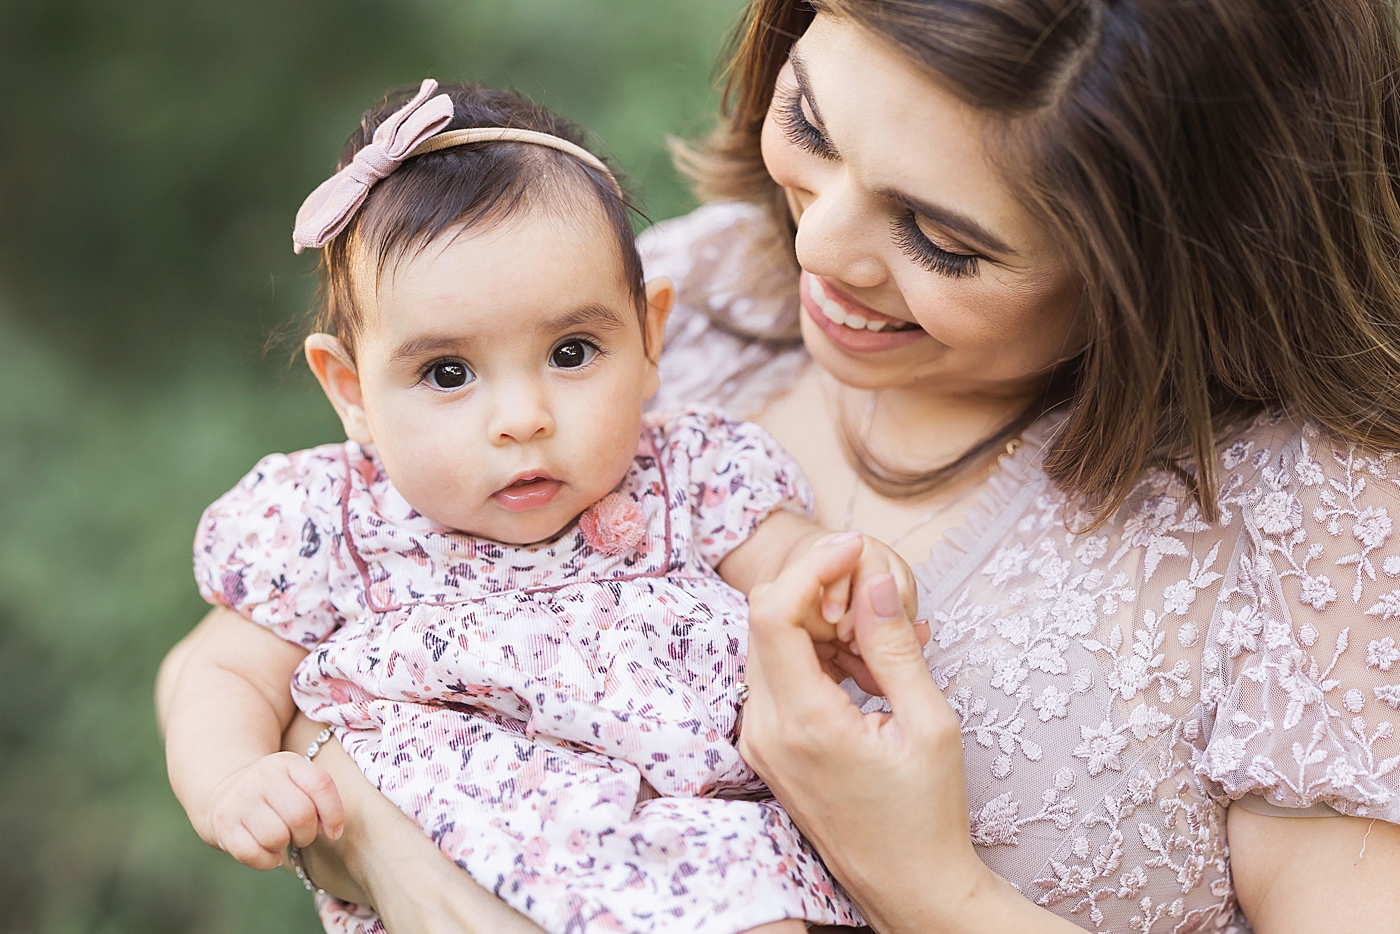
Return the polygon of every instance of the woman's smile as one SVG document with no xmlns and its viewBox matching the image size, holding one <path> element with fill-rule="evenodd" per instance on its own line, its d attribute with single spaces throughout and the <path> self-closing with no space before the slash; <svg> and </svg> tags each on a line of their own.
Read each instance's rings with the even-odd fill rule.
<svg viewBox="0 0 1400 934">
<path fill-rule="evenodd" d="M 804 271 L 801 276 L 800 292 L 803 307 L 811 319 L 831 341 L 843 349 L 857 353 L 873 353 L 901 347 L 929 336 L 919 325 L 877 311 L 855 300 L 819 276 Z"/>
</svg>

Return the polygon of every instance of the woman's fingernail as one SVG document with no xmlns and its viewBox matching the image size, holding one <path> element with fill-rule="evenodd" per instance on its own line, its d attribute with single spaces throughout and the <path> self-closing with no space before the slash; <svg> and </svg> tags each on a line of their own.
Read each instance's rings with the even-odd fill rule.
<svg viewBox="0 0 1400 934">
<path fill-rule="evenodd" d="M 823 606 L 822 613 L 824 620 L 828 623 L 834 625 L 840 621 L 844 615 L 844 608 L 835 604 L 828 604 Z"/>
<path fill-rule="evenodd" d="M 890 575 L 885 575 L 872 582 L 869 590 L 872 608 L 878 617 L 885 618 L 896 618 L 902 614 L 902 605 L 894 577 Z"/>
<path fill-rule="evenodd" d="M 821 540 L 821 543 L 828 546 L 836 546 L 848 543 L 861 537 L 861 533 L 853 530 L 840 533 Z"/>
<path fill-rule="evenodd" d="M 851 642 L 848 646 L 849 653 L 857 657 L 861 656 L 859 644 L 855 642 Z"/>
</svg>

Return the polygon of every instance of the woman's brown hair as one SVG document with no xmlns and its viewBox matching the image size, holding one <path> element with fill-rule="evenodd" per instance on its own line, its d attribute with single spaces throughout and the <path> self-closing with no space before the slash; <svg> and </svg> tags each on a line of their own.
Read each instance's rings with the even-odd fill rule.
<svg viewBox="0 0 1400 934">
<path fill-rule="evenodd" d="M 983 457 L 1057 401 L 1068 413 L 1045 457 L 1045 471 L 1059 487 L 1106 519 L 1150 467 L 1166 466 L 1186 477 L 1205 515 L 1216 517 L 1215 448 L 1226 435 L 1263 410 L 1316 422 L 1337 438 L 1370 447 L 1400 449 L 1400 63 L 1396 8 L 1389 0 L 753 0 L 734 42 L 722 123 L 703 148 L 680 158 L 703 195 L 765 204 L 790 232 L 792 226 L 781 193 L 763 169 L 758 139 L 778 71 L 818 10 L 852 21 L 923 67 L 940 86 L 995 118 L 987 147 L 1020 197 L 1061 242 L 1083 281 L 1082 309 L 1090 336 L 1086 349 L 1057 373 L 1045 399 L 957 462 L 925 474 L 900 474 L 865 458 L 863 472 L 876 488 L 905 495 L 934 488 Z"/>
</svg>

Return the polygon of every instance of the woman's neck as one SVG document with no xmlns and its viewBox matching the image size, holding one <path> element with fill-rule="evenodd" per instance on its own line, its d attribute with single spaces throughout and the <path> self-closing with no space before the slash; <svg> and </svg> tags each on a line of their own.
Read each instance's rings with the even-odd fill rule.
<svg viewBox="0 0 1400 934">
<path fill-rule="evenodd" d="M 923 472 L 955 459 L 1019 414 L 1035 397 L 1039 387 L 1027 387 L 1017 393 L 942 393 L 932 386 L 894 387 L 871 391 L 846 387 L 818 367 L 813 367 L 831 405 L 869 451 L 891 467 Z"/>
<path fill-rule="evenodd" d="M 995 462 L 961 476 L 954 485 L 914 499 L 889 499 L 866 489 L 842 453 L 842 428 L 859 438 L 864 434 L 864 445 L 890 466 L 922 472 L 953 460 L 1020 411 L 1031 397 L 994 399 L 974 396 L 943 396 L 927 391 L 884 390 L 878 394 L 842 385 L 814 363 L 788 392 L 777 398 L 756 419 L 798 460 L 814 489 L 818 522 L 832 529 L 853 527 L 888 542 L 899 541 L 895 549 L 913 564 L 926 560 L 932 544 L 948 529 L 961 523 L 963 512 Z"/>
</svg>

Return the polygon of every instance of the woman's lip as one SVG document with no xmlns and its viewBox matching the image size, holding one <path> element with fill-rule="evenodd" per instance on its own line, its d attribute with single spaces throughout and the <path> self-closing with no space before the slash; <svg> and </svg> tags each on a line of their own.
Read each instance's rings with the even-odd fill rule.
<svg viewBox="0 0 1400 934">
<path fill-rule="evenodd" d="M 843 349 L 856 353 L 872 353 L 895 349 L 929 336 L 920 328 L 892 331 L 857 330 L 831 321 L 820 309 L 810 291 L 811 274 L 804 272 L 801 277 L 800 292 L 802 305 L 808 316 L 829 339 Z M 867 319 L 906 323 L 900 319 L 877 312 L 857 303 L 822 280 L 822 291 L 852 314 L 858 314 Z"/>
<path fill-rule="evenodd" d="M 856 300 L 832 284 L 829 279 L 804 271 L 802 275 L 808 282 L 808 289 L 814 281 L 825 296 L 839 304 L 847 314 L 857 315 L 868 321 L 879 321 L 891 325 L 917 325 L 913 322 L 880 312 Z"/>
<path fill-rule="evenodd" d="M 562 482 L 546 477 L 536 477 L 523 482 L 517 481 L 497 491 L 493 496 L 500 506 L 512 512 L 522 512 L 544 507 L 554 500 L 563 485 Z"/>
</svg>

